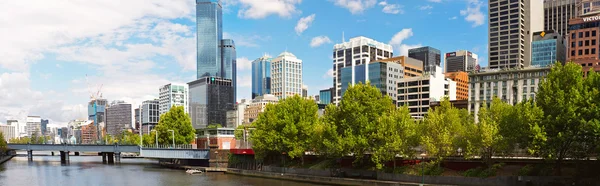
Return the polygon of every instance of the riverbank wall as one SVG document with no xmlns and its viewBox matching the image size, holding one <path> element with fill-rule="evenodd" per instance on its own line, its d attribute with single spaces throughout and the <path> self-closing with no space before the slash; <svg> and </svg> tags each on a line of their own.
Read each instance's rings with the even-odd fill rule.
<svg viewBox="0 0 600 186">
<path fill-rule="evenodd" d="M 417 183 L 425 183 L 425 185 L 447 185 L 478 186 L 482 185 L 491 186 L 542 186 L 565 185 L 570 185 L 577 183 L 576 185 L 595 185 L 596 181 L 589 181 L 577 180 L 567 177 L 539 176 L 498 176 L 486 178 L 451 176 L 420 176 L 400 174 L 396 174 L 370 171 L 343 169 L 320 170 L 296 168 L 286 168 L 266 166 L 260 166 L 259 170 L 249 170 L 228 168 L 227 173 L 248 176 L 297 181 L 333 185 L 420 185 Z"/>
<path fill-rule="evenodd" d="M 16 152 L 14 151 L 9 151 L 5 154 L 7 155 L 0 155 L 0 164 L 4 164 L 3 163 L 8 161 L 13 158 L 16 154 Z"/>
</svg>

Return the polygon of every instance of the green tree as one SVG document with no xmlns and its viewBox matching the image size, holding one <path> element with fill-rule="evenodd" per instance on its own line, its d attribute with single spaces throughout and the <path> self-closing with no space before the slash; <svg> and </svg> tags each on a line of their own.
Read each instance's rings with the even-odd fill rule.
<svg viewBox="0 0 600 186">
<path fill-rule="evenodd" d="M 120 144 L 125 145 L 139 145 L 140 141 L 140 136 L 139 134 L 135 134 L 130 131 L 123 131 L 122 134 L 119 135 L 119 139 L 118 140 Z"/>
<path fill-rule="evenodd" d="M 439 106 L 434 109 L 427 110 L 429 111 L 421 126 L 420 132 L 421 136 L 421 144 L 422 146 L 429 156 L 437 157 L 440 163 L 444 157 L 449 156 L 457 152 L 458 148 L 463 148 L 466 140 L 467 127 L 472 121 L 469 116 L 469 113 L 456 108 L 451 104 L 448 98 L 444 98 Z"/>
<path fill-rule="evenodd" d="M 339 106 L 327 105 L 324 116 L 320 125 L 316 127 L 317 135 L 315 140 L 319 145 L 319 153 L 332 157 L 341 157 L 350 154 L 354 154 L 356 159 L 354 163 L 362 163 L 363 155 L 374 150 L 379 144 L 375 142 L 377 138 L 377 132 L 381 121 L 389 122 L 389 119 L 380 120 L 381 117 L 394 111 L 396 107 L 389 96 L 383 95 L 379 89 L 367 82 L 366 84 L 359 83 L 349 87 L 345 92 Z M 378 158 L 387 159 L 381 156 L 375 159 L 379 162 Z"/>
<path fill-rule="evenodd" d="M 382 169 L 385 162 L 394 160 L 394 169 L 395 167 L 395 160 L 397 155 L 407 158 L 413 157 L 415 153 L 413 149 L 417 146 L 418 142 L 416 130 L 416 124 L 413 118 L 411 117 L 410 112 L 407 106 L 402 107 L 394 110 L 389 114 L 385 114 L 379 118 L 379 125 L 372 137 L 374 144 L 371 159 L 376 165 L 378 169 Z"/>
<path fill-rule="evenodd" d="M 268 104 L 264 112 L 260 114 L 254 124 L 256 128 L 250 137 L 253 143 L 253 148 L 259 160 L 270 154 L 286 153 L 292 159 L 300 157 L 303 160 L 304 153 L 312 148 L 311 141 L 314 131 L 314 127 L 318 120 L 318 108 L 315 102 L 311 100 L 305 99 L 297 95 L 280 101 L 278 104 Z"/>
<path fill-rule="evenodd" d="M 510 148 L 507 141 L 501 133 L 501 123 L 505 122 L 505 121 L 511 113 L 512 106 L 502 101 L 496 97 L 494 97 L 488 111 L 487 103 L 484 102 L 478 113 L 478 122 L 470 133 L 469 141 L 466 153 L 467 156 L 480 156 L 483 162 L 489 167 L 493 166 L 492 156 L 496 155 L 503 152 L 507 152 Z"/>
<path fill-rule="evenodd" d="M 6 153 L 7 148 L 7 144 L 5 140 L 4 139 L 4 135 L 0 130 L 0 155 L 4 155 L 5 151 Z"/>
<path fill-rule="evenodd" d="M 153 134 L 143 134 L 142 138 L 143 144 L 143 145 L 148 146 L 156 145 L 155 144 L 155 133 L 151 133 Z"/>
<path fill-rule="evenodd" d="M 559 63 L 556 63 L 546 78 L 539 86 L 539 90 L 536 97 L 536 102 L 545 115 L 539 127 L 539 133 L 533 136 L 539 136 L 532 143 L 532 152 L 551 160 L 556 160 L 556 173 L 560 175 L 562 163 L 565 158 L 582 158 L 588 156 L 591 148 L 598 140 L 599 123 L 597 119 L 599 115 L 598 102 L 598 77 L 593 71 L 588 75 L 589 79 L 584 79 L 581 65 L 573 63 L 568 63 L 564 66 Z"/>
<path fill-rule="evenodd" d="M 171 144 L 173 139 L 171 130 L 174 130 L 175 144 L 190 144 L 194 140 L 195 136 L 195 131 L 191 123 L 189 115 L 184 112 L 184 108 L 181 106 L 174 106 L 167 112 L 161 116 L 158 124 L 155 129 L 158 133 L 158 140 L 159 144 Z"/>
<path fill-rule="evenodd" d="M 524 101 L 513 106 L 511 111 L 507 114 L 503 115 L 504 119 L 500 123 L 500 132 L 507 146 L 507 153 L 509 153 L 516 148 L 525 149 L 529 148 L 533 141 L 538 141 L 541 139 L 543 142 L 544 135 L 540 129 L 540 124 L 544 116 L 543 111 L 531 100 L 527 101 Z"/>
</svg>

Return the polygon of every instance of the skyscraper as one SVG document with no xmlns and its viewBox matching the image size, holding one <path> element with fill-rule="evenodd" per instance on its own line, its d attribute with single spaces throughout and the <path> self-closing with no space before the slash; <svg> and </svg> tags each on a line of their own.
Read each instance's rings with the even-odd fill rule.
<svg viewBox="0 0 600 186">
<path fill-rule="evenodd" d="M 237 64 L 236 57 L 236 50 L 234 41 L 230 39 L 223 39 L 221 43 L 222 56 L 221 57 L 223 61 L 222 66 L 223 64 L 222 70 L 223 68 L 223 74 L 222 78 L 227 79 L 231 79 L 232 81 L 232 85 L 234 89 L 233 94 L 233 101 L 237 100 L 236 94 L 237 80 L 236 75 L 237 73 L 236 68 Z"/>
<path fill-rule="evenodd" d="M 600 16 L 600 12 L 598 14 L 582 16 L 582 17 L 571 19 L 569 24 L 570 24 L 568 37 L 569 42 L 568 47 L 569 46 L 568 52 L 569 56 L 568 60 L 578 64 L 582 65 L 584 71 L 586 76 L 589 70 L 600 71 L 600 60 L 599 56 L 600 52 L 600 27 L 597 25 L 600 25 L 600 20 L 595 19 Z"/>
<path fill-rule="evenodd" d="M 287 52 L 283 52 L 277 57 L 273 59 L 271 63 L 272 82 L 272 94 L 276 96 L 280 100 L 290 97 L 294 95 L 302 95 L 302 87 L 303 83 L 302 78 L 302 60 L 298 59 L 296 56 L 291 53 Z"/>
<path fill-rule="evenodd" d="M 266 54 L 261 57 L 257 59 L 252 62 L 252 99 L 256 98 L 257 96 L 261 96 L 265 94 L 271 94 L 271 62 L 272 58 Z"/>
<path fill-rule="evenodd" d="M 580 4 L 582 0 L 544 0 L 544 30 L 554 30 L 561 34 L 560 35 L 564 36 L 567 34 L 569 21 L 570 19 L 578 17 L 580 14 L 580 9 L 582 8 Z M 542 30 L 533 30 L 535 32 Z"/>
<path fill-rule="evenodd" d="M 474 70 L 475 66 L 479 63 L 477 62 L 478 56 L 469 51 L 464 50 L 460 50 L 455 52 L 446 53 L 445 58 L 445 72 L 457 72 L 461 71 L 466 72 Z"/>
<path fill-rule="evenodd" d="M 159 114 L 161 115 L 169 111 L 171 107 L 176 106 L 183 106 L 185 113 L 189 113 L 188 107 L 189 95 L 188 84 L 170 83 L 159 88 Z"/>
<path fill-rule="evenodd" d="M 156 99 L 155 100 L 151 100 L 143 101 L 142 106 L 141 116 L 142 118 L 142 133 L 145 134 L 150 134 L 150 131 L 158 124 L 159 118 L 159 101 L 160 100 Z"/>
<path fill-rule="evenodd" d="M 403 66 L 401 64 L 393 62 L 380 62 L 378 61 L 365 64 L 357 65 L 353 67 L 346 67 L 342 69 L 342 97 L 346 91 L 349 87 L 358 83 L 363 83 L 370 82 L 371 86 L 374 86 L 378 88 L 382 94 L 391 97 L 394 104 L 396 104 L 397 100 L 397 83 L 400 79 L 404 78 Z"/>
<path fill-rule="evenodd" d="M 197 78 L 209 76 L 216 76 L 221 77 L 223 76 L 221 54 L 221 43 L 223 38 L 222 29 L 222 7 L 219 0 L 196 0 L 196 15 L 197 37 Z"/>
<path fill-rule="evenodd" d="M 190 91 L 190 98 L 189 103 L 190 115 L 192 122 L 192 126 L 196 129 L 206 128 L 209 124 L 220 124 L 226 128 L 226 115 L 227 111 L 233 110 L 234 104 L 232 83 L 230 79 L 223 79 L 219 77 L 205 77 L 188 83 Z"/>
<path fill-rule="evenodd" d="M 106 110 L 106 133 L 115 136 L 120 134 L 124 131 L 131 129 L 132 121 L 132 105 L 126 103 L 122 101 L 113 101 L 110 106 Z"/>
<path fill-rule="evenodd" d="M 47 126 L 49 122 L 49 120 L 47 119 L 41 119 L 41 131 L 42 135 L 46 135 L 47 130 Z"/>
<path fill-rule="evenodd" d="M 391 45 L 376 41 L 372 39 L 361 36 L 358 37 L 352 38 L 349 41 L 334 45 L 333 54 L 333 87 L 336 91 L 332 92 L 334 98 L 333 103 L 338 104 L 341 99 L 342 90 L 342 84 L 341 69 L 347 67 L 353 67 L 357 65 L 365 64 L 369 62 L 393 57 L 393 50 Z"/>
<path fill-rule="evenodd" d="M 493 69 L 504 68 L 522 68 L 530 65 L 531 59 L 531 42 L 533 32 L 542 31 L 544 28 L 544 10 L 542 1 L 534 0 L 498 0 L 496 1 L 489 1 L 489 59 L 489 63 L 488 67 Z"/>
<path fill-rule="evenodd" d="M 41 120 L 40 116 L 27 116 L 27 121 L 26 126 L 27 130 L 27 134 L 29 137 L 38 136 L 38 137 L 42 135 L 41 130 Z"/>
<path fill-rule="evenodd" d="M 435 48 L 426 46 L 426 47 L 415 48 L 411 49 L 408 50 L 408 57 L 423 61 L 423 68 L 424 72 L 428 72 L 434 74 L 436 69 L 439 69 L 435 67 L 441 67 L 441 51 Z"/>
</svg>

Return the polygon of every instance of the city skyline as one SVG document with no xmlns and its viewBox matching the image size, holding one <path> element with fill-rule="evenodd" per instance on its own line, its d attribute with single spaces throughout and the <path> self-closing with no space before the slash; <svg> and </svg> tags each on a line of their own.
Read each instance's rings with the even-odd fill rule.
<svg viewBox="0 0 600 186">
<path fill-rule="evenodd" d="M 158 98 L 157 87 L 173 82 L 185 83 L 196 79 L 195 1 L 183 0 L 167 3 L 161 2 L 132 1 L 125 5 L 109 1 L 105 2 L 114 11 L 123 13 L 122 17 L 98 10 L 98 3 L 93 1 L 85 5 L 66 4 L 62 12 L 51 10 L 53 6 L 45 3 L 31 4 L 16 1 L 1 8 L 12 19 L 0 21 L 1 25 L 12 25 L 0 32 L 5 43 L 0 44 L 2 51 L 0 65 L 2 100 L 0 104 L 0 124 L 9 119 L 23 120 L 28 115 L 39 115 L 50 120 L 51 124 L 65 124 L 70 120 L 86 117 L 90 89 L 94 90 L 103 84 L 102 92 L 107 100 L 123 100 L 134 105 L 140 105 L 142 101 Z M 487 66 L 487 4 L 483 1 L 442 1 L 438 3 L 426 1 L 410 2 L 361 1 L 362 6 L 354 7 L 337 1 L 290 3 L 286 1 L 272 1 L 271 7 L 286 4 L 285 8 L 267 9 L 248 2 L 224 1 L 223 7 L 223 38 L 233 39 L 236 43 L 238 70 L 237 101 L 251 98 L 251 61 L 266 53 L 275 55 L 287 50 L 303 60 L 303 83 L 308 86 L 309 95 L 316 95 L 321 90 L 331 87 L 332 78 L 328 72 L 332 69 L 331 56 L 333 45 L 353 37 L 364 36 L 393 46 L 395 55 L 403 55 L 403 51 L 416 46 L 430 46 L 440 49 L 442 53 L 459 50 L 469 50 L 480 55 L 480 65 Z M 56 15 L 50 20 L 46 19 L 39 21 L 26 18 L 38 15 L 22 11 L 14 12 L 15 6 L 29 7 L 44 15 Z M 35 34 L 21 29 L 31 27 L 36 28 L 40 23 L 55 30 L 38 30 L 41 34 Z M 81 21 L 72 21 L 69 17 L 80 17 Z M 88 13 L 64 11 L 78 9 Z M 85 77 L 88 73 L 89 90 Z M 62 28 L 60 23 L 65 24 L 68 28 Z M 385 29 L 372 29 L 378 27 Z"/>
</svg>

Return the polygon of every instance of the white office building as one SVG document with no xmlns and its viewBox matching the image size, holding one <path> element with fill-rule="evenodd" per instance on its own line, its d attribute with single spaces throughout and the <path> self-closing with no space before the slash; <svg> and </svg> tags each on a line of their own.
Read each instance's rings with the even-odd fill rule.
<svg viewBox="0 0 600 186">
<path fill-rule="evenodd" d="M 34 135 L 38 136 L 42 136 L 41 129 L 41 117 L 39 116 L 28 116 L 27 119 L 26 127 L 27 129 L 27 134 L 30 138 L 31 137 Z"/>
<path fill-rule="evenodd" d="M 530 99 L 535 99 L 535 95 L 538 90 L 538 86 L 543 78 L 550 72 L 550 67 L 545 67 L 541 68 L 537 67 L 530 67 L 525 69 L 515 70 L 508 70 L 486 69 L 479 72 L 471 72 L 469 75 L 469 111 L 474 112 L 476 117 L 480 107 L 485 103 L 483 102 L 491 103 L 494 96 L 495 96 L 510 104 L 515 104 Z"/>
<path fill-rule="evenodd" d="M 189 91 L 188 84 L 170 83 L 159 88 L 159 114 L 161 115 L 169 111 L 171 107 L 176 106 L 183 106 L 185 113 L 189 113 L 188 111 Z"/>
<path fill-rule="evenodd" d="M 430 107 L 431 102 L 443 100 L 442 99 L 447 96 L 451 100 L 456 100 L 456 83 L 449 78 L 446 78 L 442 72 L 441 67 L 437 66 L 434 74 L 425 73 L 423 76 L 403 78 L 398 81 L 398 97 L 397 106 L 399 107 L 407 105 L 413 118 L 422 119 L 427 113 Z"/>
<path fill-rule="evenodd" d="M 286 51 L 282 53 L 277 57 L 272 60 L 271 65 L 271 75 L 272 79 L 271 84 L 272 89 L 271 90 L 272 94 L 276 96 L 279 100 L 296 95 L 302 95 L 302 87 L 303 83 L 302 78 L 302 60 L 298 59 L 295 55 Z"/>
<path fill-rule="evenodd" d="M 11 139 L 18 137 L 17 134 L 17 126 L 7 125 L 1 125 L 0 123 L 0 132 L 3 134 L 4 138 L 5 139 L 0 139 L 0 140 L 4 140 L 8 142 Z"/>
<path fill-rule="evenodd" d="M 391 45 L 376 41 L 367 37 L 359 36 L 360 37 L 351 38 L 348 42 L 344 41 L 342 43 L 334 45 L 333 54 L 333 85 L 335 90 L 333 93 L 333 103 L 338 104 L 342 97 L 342 69 L 348 67 L 352 67 L 352 77 L 354 74 L 354 67 L 358 65 L 366 64 L 369 62 L 393 57 L 393 49 Z"/>
</svg>

